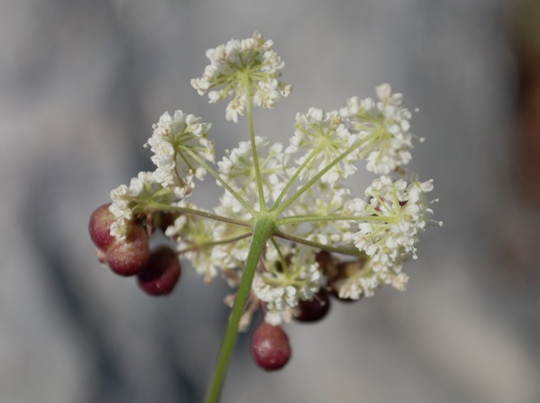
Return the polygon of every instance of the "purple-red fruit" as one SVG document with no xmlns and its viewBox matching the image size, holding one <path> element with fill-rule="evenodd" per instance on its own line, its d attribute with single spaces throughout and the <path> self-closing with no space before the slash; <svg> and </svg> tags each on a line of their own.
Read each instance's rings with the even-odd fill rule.
<svg viewBox="0 0 540 403">
<path fill-rule="evenodd" d="M 328 294 L 325 289 L 321 289 L 314 297 L 312 300 L 300 300 L 298 306 L 297 310 L 297 314 L 295 317 L 296 320 L 304 322 L 314 322 L 319 320 L 323 318 L 328 312 L 330 308 L 330 302 Z"/>
<path fill-rule="evenodd" d="M 150 255 L 147 266 L 142 271 L 138 273 L 138 283 L 141 289 L 148 294 L 156 296 L 167 295 L 171 293 L 175 287 L 181 275 L 181 267 L 176 252 L 171 248 L 164 246 L 152 252 Z"/>
<path fill-rule="evenodd" d="M 125 241 L 115 241 L 106 252 L 105 259 L 111 270 L 115 273 L 122 276 L 131 276 L 136 274 L 146 267 L 150 255 L 149 251 L 148 238 L 146 231 L 141 225 L 136 224 L 128 225 L 128 229 Z"/>
<path fill-rule="evenodd" d="M 92 240 L 98 249 L 105 251 L 111 246 L 115 239 L 110 233 L 110 225 L 114 222 L 115 218 L 113 214 L 109 210 L 110 203 L 101 206 L 92 213 L 89 223 L 89 232 Z"/>
<path fill-rule="evenodd" d="M 176 219 L 179 215 L 178 213 L 166 212 L 160 212 L 156 214 L 155 218 L 157 222 L 157 228 L 158 228 L 163 232 L 165 232 L 168 227 L 174 224 L 174 223 Z"/>
<path fill-rule="evenodd" d="M 251 341 L 251 349 L 252 355 L 257 365 L 264 370 L 271 371 L 281 369 L 289 360 L 291 356 L 291 350 L 288 337 L 280 326 L 273 326 L 263 321 L 253 333 Z"/>
</svg>

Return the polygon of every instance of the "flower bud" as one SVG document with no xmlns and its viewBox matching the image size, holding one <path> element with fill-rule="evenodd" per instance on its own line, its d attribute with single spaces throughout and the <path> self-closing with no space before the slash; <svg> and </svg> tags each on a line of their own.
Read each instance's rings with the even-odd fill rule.
<svg viewBox="0 0 540 403">
<path fill-rule="evenodd" d="M 138 273 L 137 277 L 138 283 L 141 289 L 148 294 L 156 296 L 163 295 L 167 295 L 171 293 L 175 287 L 181 275 L 181 267 L 176 252 L 169 247 L 164 246 L 151 253 L 146 267 Z"/>
<path fill-rule="evenodd" d="M 263 321 L 253 333 L 251 341 L 251 349 L 252 355 L 257 365 L 263 370 L 270 371 L 281 369 L 289 360 L 291 355 L 291 350 L 288 337 L 280 326 L 273 326 Z"/>
</svg>

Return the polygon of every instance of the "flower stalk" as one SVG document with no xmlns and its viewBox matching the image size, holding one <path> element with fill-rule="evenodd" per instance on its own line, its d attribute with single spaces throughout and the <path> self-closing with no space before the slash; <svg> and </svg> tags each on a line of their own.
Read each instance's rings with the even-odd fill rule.
<svg viewBox="0 0 540 403">
<path fill-rule="evenodd" d="M 252 240 L 242 277 L 240 285 L 237 292 L 227 328 L 212 380 L 209 386 L 205 402 L 208 403 L 215 403 L 219 402 L 220 397 L 231 355 L 234 347 L 238 332 L 239 323 L 251 290 L 253 279 L 259 260 L 267 242 L 275 230 L 274 222 L 267 216 L 263 215 L 257 219 L 255 226 Z"/>
</svg>

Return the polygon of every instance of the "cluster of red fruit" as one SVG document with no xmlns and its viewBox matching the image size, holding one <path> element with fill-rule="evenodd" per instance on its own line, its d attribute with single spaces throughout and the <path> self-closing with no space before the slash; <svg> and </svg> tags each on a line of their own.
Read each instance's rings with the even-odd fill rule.
<svg viewBox="0 0 540 403">
<path fill-rule="evenodd" d="M 150 253 L 149 246 L 149 238 L 146 225 L 137 221 L 131 221 L 127 223 L 126 240 L 120 241 L 110 234 L 110 228 L 115 219 L 109 208 L 110 204 L 105 204 L 95 210 L 90 217 L 89 230 L 91 238 L 96 246 L 96 253 L 100 262 L 108 265 L 113 272 L 121 276 L 136 276 L 140 288 L 149 295 L 157 296 L 170 294 L 178 283 L 181 273 L 181 268 L 177 254 L 173 249 L 167 246 L 162 246 Z M 329 289 L 321 289 L 312 300 L 301 300 L 296 308 L 294 319 L 301 322 L 316 322 L 326 316 L 330 307 L 330 294 L 338 299 L 337 286 L 341 280 L 349 276 L 349 272 L 358 270 L 361 262 L 336 264 L 328 251 L 320 251 L 317 256 L 317 260 L 329 280 Z M 291 354 L 289 339 L 281 326 L 274 326 L 264 322 L 257 327 L 252 336 L 251 349 L 254 360 L 260 368 L 269 371 L 280 369 L 289 361 Z M 175 220 L 165 213 L 158 220 L 165 226 Z"/>
<path fill-rule="evenodd" d="M 360 259 L 349 262 L 336 262 L 329 251 L 320 251 L 315 258 L 327 278 L 328 286 L 322 289 L 310 300 L 300 300 L 295 310 L 294 320 L 302 322 L 316 322 L 326 316 L 330 308 L 330 295 L 343 302 L 354 302 L 355 300 L 348 298 L 341 298 L 338 291 L 341 284 L 349 278 L 355 275 L 362 267 L 364 262 Z M 262 322 L 252 335 L 251 348 L 252 354 L 258 366 L 263 369 L 269 371 L 280 369 L 287 364 L 291 355 L 291 349 L 288 337 L 281 326 L 275 326 Z"/>
<path fill-rule="evenodd" d="M 120 241 L 110 234 L 110 228 L 115 219 L 109 208 L 110 204 L 105 204 L 94 211 L 90 217 L 89 228 L 90 236 L 97 248 L 96 253 L 100 262 L 108 265 L 113 272 L 121 276 L 136 276 L 140 288 L 149 295 L 157 296 L 170 294 L 176 286 L 181 274 L 181 267 L 176 252 L 168 246 L 162 246 L 150 253 L 149 246 L 149 238 L 145 226 L 138 222 L 134 221 L 127 222 L 126 240 Z"/>
</svg>

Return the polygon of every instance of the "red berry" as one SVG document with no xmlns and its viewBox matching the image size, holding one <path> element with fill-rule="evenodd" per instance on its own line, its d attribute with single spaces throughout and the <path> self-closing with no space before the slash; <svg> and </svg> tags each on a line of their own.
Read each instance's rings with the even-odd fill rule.
<svg viewBox="0 0 540 403">
<path fill-rule="evenodd" d="M 331 253 L 325 250 L 320 250 L 316 255 L 316 261 L 321 269 L 325 269 L 331 265 L 332 263 L 332 257 Z"/>
<path fill-rule="evenodd" d="M 163 232 L 165 232 L 168 227 L 174 224 L 174 223 L 176 219 L 179 215 L 178 213 L 168 212 L 160 212 L 155 215 L 155 220 L 157 223 L 157 228 L 158 228 Z"/>
<path fill-rule="evenodd" d="M 257 365 L 264 370 L 271 371 L 280 369 L 289 361 L 291 354 L 291 350 L 288 337 L 280 326 L 273 326 L 263 321 L 253 333 L 251 341 L 251 349 L 252 355 Z"/>
<path fill-rule="evenodd" d="M 136 274 L 146 267 L 149 257 L 149 252 L 148 237 L 144 228 L 140 225 L 131 222 L 128 226 L 126 241 L 119 241 L 115 240 L 106 253 L 106 261 L 112 271 L 121 276 L 130 276 Z"/>
<path fill-rule="evenodd" d="M 92 240 L 97 247 L 98 248 L 105 251 L 110 247 L 115 240 L 114 236 L 110 236 L 110 225 L 114 222 L 115 218 L 113 214 L 109 210 L 110 203 L 101 206 L 92 213 L 89 223 L 89 232 Z"/>
<path fill-rule="evenodd" d="M 138 283 L 141 289 L 148 294 L 156 296 L 163 295 L 167 295 L 171 293 L 175 287 L 181 275 L 181 267 L 176 252 L 169 247 L 164 246 L 156 250 L 151 253 L 146 268 L 138 273 Z"/>
<path fill-rule="evenodd" d="M 328 294 L 325 289 L 321 289 L 314 297 L 312 300 L 300 300 L 298 307 L 298 313 L 295 317 L 296 320 L 304 322 L 314 322 L 319 320 L 323 318 L 328 312 L 330 308 L 330 302 Z"/>
</svg>

